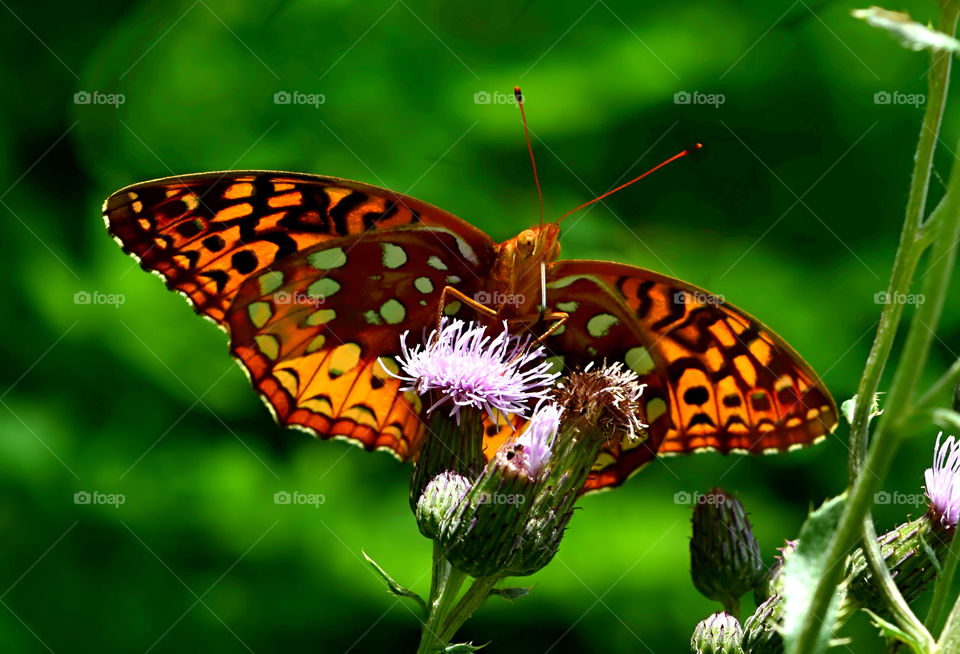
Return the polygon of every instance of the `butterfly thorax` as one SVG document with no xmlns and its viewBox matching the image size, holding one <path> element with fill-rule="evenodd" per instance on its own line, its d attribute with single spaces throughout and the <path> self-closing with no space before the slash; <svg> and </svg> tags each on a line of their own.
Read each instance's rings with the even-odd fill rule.
<svg viewBox="0 0 960 654">
<path fill-rule="evenodd" d="M 497 311 L 501 318 L 531 318 L 537 316 L 542 302 L 541 291 L 542 264 L 550 264 L 558 258 L 560 251 L 558 240 L 559 228 L 555 223 L 525 230 L 513 238 L 499 244 L 486 289 L 481 302 Z"/>
</svg>

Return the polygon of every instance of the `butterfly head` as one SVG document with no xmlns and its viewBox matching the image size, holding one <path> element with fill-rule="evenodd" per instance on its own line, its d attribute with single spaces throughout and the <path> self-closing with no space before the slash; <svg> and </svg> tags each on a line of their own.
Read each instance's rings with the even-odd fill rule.
<svg viewBox="0 0 960 654">
<path fill-rule="evenodd" d="M 513 239 L 513 248 L 516 264 L 522 264 L 528 261 L 538 263 L 542 261 L 548 263 L 556 260 L 560 254 L 559 235 L 559 226 L 553 222 L 541 226 L 524 230 Z"/>
</svg>

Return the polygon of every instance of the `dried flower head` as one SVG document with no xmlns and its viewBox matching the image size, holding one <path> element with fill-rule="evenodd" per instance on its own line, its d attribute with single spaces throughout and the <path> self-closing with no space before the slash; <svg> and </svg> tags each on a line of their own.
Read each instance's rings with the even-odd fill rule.
<svg viewBox="0 0 960 654">
<path fill-rule="evenodd" d="M 612 436 L 614 432 L 624 433 L 632 440 L 644 437 L 647 425 L 642 421 L 643 409 L 640 398 L 646 385 L 639 382 L 639 376 L 631 370 L 625 369 L 621 361 L 594 369 L 590 363 L 581 371 L 574 372 L 567 376 L 558 387 L 556 394 L 558 404 L 571 413 L 585 416 L 588 420 L 595 421 L 602 431 Z"/>
<path fill-rule="evenodd" d="M 496 413 L 526 415 L 530 401 L 545 398 L 558 374 L 550 372 L 551 364 L 537 361 L 543 357 L 543 347 L 530 348 L 530 337 L 523 339 L 508 334 L 506 321 L 500 334 L 492 337 L 485 326 L 454 320 L 431 332 L 424 344 L 409 348 L 406 342 L 408 331 L 401 335 L 400 375 L 392 375 L 408 383 L 402 390 L 413 390 L 421 395 L 435 390 L 438 398 L 426 411 L 431 412 L 449 400 L 453 404 L 449 415 L 459 422 L 461 409 L 470 406 L 480 409 L 496 420 Z"/>
</svg>

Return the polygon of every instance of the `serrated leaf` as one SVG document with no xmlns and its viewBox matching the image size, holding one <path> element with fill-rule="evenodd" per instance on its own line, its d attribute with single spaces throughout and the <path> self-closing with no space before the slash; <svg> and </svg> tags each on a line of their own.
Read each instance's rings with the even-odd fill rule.
<svg viewBox="0 0 960 654">
<path fill-rule="evenodd" d="M 495 588 L 491 590 L 490 595 L 497 595 L 508 601 L 514 601 L 525 597 L 532 590 L 532 586 L 527 588 L 519 587 Z"/>
<path fill-rule="evenodd" d="M 872 622 L 880 631 L 882 636 L 889 641 L 896 640 L 905 643 L 912 649 L 915 654 L 923 654 L 923 649 L 922 645 L 912 638 L 908 633 L 901 629 L 896 625 L 882 618 L 878 615 L 868 609 L 863 609 L 871 618 Z"/>
<path fill-rule="evenodd" d="M 784 606 L 783 637 L 786 653 L 793 654 L 796 650 L 796 643 L 804 617 L 809 613 L 815 589 L 825 570 L 825 556 L 840 517 L 846 497 L 842 495 L 827 500 L 816 510 L 808 516 L 801 529 L 795 551 L 785 561 L 783 571 L 783 588 Z M 811 654 L 820 654 L 826 650 L 832 637 L 839 601 L 840 591 L 837 587 L 830 603 L 824 621 L 818 625 L 819 632 Z"/>
<path fill-rule="evenodd" d="M 469 654 L 478 651 L 487 645 L 474 646 L 471 641 L 471 643 L 450 644 L 442 651 L 446 654 Z"/>
<path fill-rule="evenodd" d="M 872 26 L 886 31 L 895 37 L 904 47 L 917 51 L 925 49 L 948 51 L 956 53 L 960 50 L 960 41 L 946 34 L 912 20 L 908 14 L 884 9 L 874 6 L 867 9 L 852 10 L 851 14 L 856 18 L 863 20 Z"/>
<path fill-rule="evenodd" d="M 362 550 L 363 556 L 379 576 L 386 582 L 389 592 L 396 596 L 413 600 L 417 604 L 420 609 L 423 619 L 427 618 L 429 612 L 425 602 L 418 594 L 400 585 L 371 558 Z"/>
</svg>

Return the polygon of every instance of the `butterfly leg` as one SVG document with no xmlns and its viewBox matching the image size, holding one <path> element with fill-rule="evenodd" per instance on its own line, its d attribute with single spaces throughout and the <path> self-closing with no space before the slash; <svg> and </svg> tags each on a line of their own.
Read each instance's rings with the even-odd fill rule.
<svg viewBox="0 0 960 654">
<path fill-rule="evenodd" d="M 569 317 L 568 313 L 564 312 L 546 311 L 541 319 L 547 321 L 556 321 L 540 336 L 532 343 L 532 346 L 541 345 L 545 340 L 545 339 L 563 326 Z"/>
<path fill-rule="evenodd" d="M 467 296 L 457 289 L 451 286 L 445 286 L 441 294 L 437 310 L 436 322 L 438 336 L 439 334 L 440 324 L 443 317 L 443 313 L 447 300 L 448 294 L 454 297 L 455 299 L 464 303 L 483 315 L 496 318 L 498 314 L 495 310 L 486 306 L 474 299 Z"/>
</svg>

